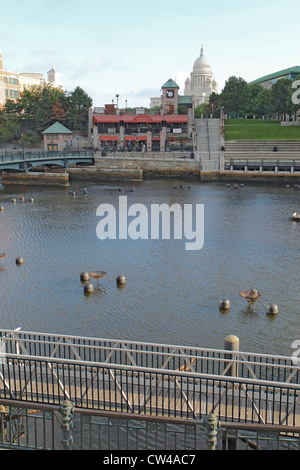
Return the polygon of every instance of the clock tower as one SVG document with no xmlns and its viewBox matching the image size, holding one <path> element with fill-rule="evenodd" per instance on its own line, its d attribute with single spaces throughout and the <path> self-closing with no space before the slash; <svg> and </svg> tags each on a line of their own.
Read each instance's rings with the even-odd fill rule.
<svg viewBox="0 0 300 470">
<path fill-rule="evenodd" d="M 169 79 L 162 87 L 162 112 L 165 114 L 178 114 L 178 98 L 179 86 L 171 79 Z"/>
</svg>

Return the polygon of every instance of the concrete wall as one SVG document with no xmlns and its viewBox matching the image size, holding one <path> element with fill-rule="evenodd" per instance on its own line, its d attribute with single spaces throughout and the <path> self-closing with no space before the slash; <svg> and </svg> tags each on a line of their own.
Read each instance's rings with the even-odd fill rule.
<svg viewBox="0 0 300 470">
<path fill-rule="evenodd" d="M 139 158 L 130 157 L 129 160 L 127 156 L 123 158 L 121 157 L 116 158 L 114 157 L 99 157 L 95 159 L 96 168 L 101 169 L 135 169 L 135 170 L 139 169 L 143 171 L 144 176 L 170 176 L 174 177 L 179 176 L 194 176 L 199 177 L 200 169 L 200 162 L 193 160 L 195 159 L 185 158 L 180 159 L 171 157 L 167 158 L 167 154 L 165 154 L 165 159 L 157 157 L 153 158 Z"/>
<path fill-rule="evenodd" d="M 35 172 L 31 173 L 10 173 L 2 172 L 2 185 L 22 185 L 45 186 L 56 186 L 69 187 L 69 177 L 68 173 L 39 173 Z"/>
<path fill-rule="evenodd" d="M 71 180 L 83 180 L 91 182 L 114 181 L 126 181 L 137 182 L 143 180 L 143 170 L 136 168 L 131 169 L 129 168 L 124 169 L 122 168 L 101 168 L 90 167 L 86 168 L 70 168 L 66 170 L 69 174 Z"/>
</svg>

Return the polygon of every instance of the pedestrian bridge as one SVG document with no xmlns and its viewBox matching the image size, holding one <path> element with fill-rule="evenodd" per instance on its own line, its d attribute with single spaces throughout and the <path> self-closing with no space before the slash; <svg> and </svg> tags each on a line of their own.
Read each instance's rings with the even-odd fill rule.
<svg viewBox="0 0 300 470">
<path fill-rule="evenodd" d="M 224 422 L 252 423 L 273 426 L 300 426 L 300 367 L 288 357 L 232 351 L 125 341 L 39 333 L 1 329 L 0 401 L 38 405 L 61 405 L 66 399 L 77 409 L 86 412 L 100 411 L 130 417 L 156 417 L 196 422 L 212 414 Z"/>
<path fill-rule="evenodd" d="M 0 155 L 0 170 L 12 170 L 16 171 L 27 172 L 39 166 L 49 166 L 56 165 L 65 168 L 67 168 L 75 164 L 85 164 L 94 165 L 94 151 L 66 151 L 30 152 L 7 152 L 7 151 Z"/>
</svg>

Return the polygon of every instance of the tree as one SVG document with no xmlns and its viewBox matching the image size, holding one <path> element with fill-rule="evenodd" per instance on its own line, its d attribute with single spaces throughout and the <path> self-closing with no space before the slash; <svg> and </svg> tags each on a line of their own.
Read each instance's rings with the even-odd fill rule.
<svg viewBox="0 0 300 470">
<path fill-rule="evenodd" d="M 272 91 L 261 87 L 262 88 L 253 101 L 252 106 L 252 110 L 253 114 L 258 116 L 259 117 L 272 115 L 272 107 L 271 103 Z"/>
<path fill-rule="evenodd" d="M 35 132 L 31 130 L 27 130 L 24 135 L 21 136 L 20 141 L 23 145 L 23 146 L 27 144 L 33 144 L 41 141 L 41 137 Z"/>
<path fill-rule="evenodd" d="M 88 111 L 92 104 L 92 100 L 89 96 L 82 88 L 78 86 L 72 92 L 67 95 L 68 109 L 68 113 L 67 118 L 69 127 L 73 130 L 78 129 L 82 132 L 87 126 Z"/>
<path fill-rule="evenodd" d="M 220 95 L 215 92 L 212 92 L 209 98 L 208 109 L 206 110 L 210 113 L 212 113 L 213 117 L 219 117 L 220 115 Z"/>
<path fill-rule="evenodd" d="M 67 107 L 65 102 L 62 102 L 66 100 L 58 99 L 56 99 L 56 101 L 52 106 L 52 112 L 51 119 L 52 117 L 55 122 L 63 122 L 66 120 L 67 112 Z"/>
<path fill-rule="evenodd" d="M 224 89 L 222 91 L 220 95 L 220 105 L 225 107 L 226 112 L 232 112 L 238 117 L 240 112 L 246 110 L 248 106 L 249 96 L 249 91 L 247 83 L 243 78 L 239 77 L 231 76 L 225 83 Z"/>
<path fill-rule="evenodd" d="M 0 116 L 0 141 L 10 141 L 17 138 L 19 134 L 20 130 L 20 121 L 19 116 L 12 113 L 11 114 L 7 113 L 4 112 L 6 111 L 1 111 Z"/>
<path fill-rule="evenodd" d="M 263 87 L 259 84 L 252 84 L 248 85 L 248 100 L 247 107 L 245 111 L 250 114 L 255 114 L 254 110 L 255 104 L 256 99 L 259 94 L 263 89 Z"/>
<path fill-rule="evenodd" d="M 57 120 L 54 111 L 53 113 L 53 108 L 57 107 L 60 102 L 62 109 L 65 105 L 65 100 L 64 91 L 60 88 L 55 88 L 49 83 L 42 83 L 42 84 L 34 86 L 29 89 L 24 90 L 19 101 L 19 105 L 23 113 L 23 117 L 25 121 L 26 127 L 39 133 L 52 124 Z"/>
<path fill-rule="evenodd" d="M 195 108 L 194 115 L 195 119 L 197 119 L 201 118 L 201 114 L 202 115 L 206 116 L 208 108 L 208 102 L 207 104 L 206 102 L 199 105 Z"/>
<path fill-rule="evenodd" d="M 272 85 L 271 104 L 273 113 L 278 115 L 278 120 L 285 120 L 285 113 L 290 113 L 293 104 L 291 99 L 292 93 L 292 82 L 288 79 L 282 78 Z"/>
</svg>

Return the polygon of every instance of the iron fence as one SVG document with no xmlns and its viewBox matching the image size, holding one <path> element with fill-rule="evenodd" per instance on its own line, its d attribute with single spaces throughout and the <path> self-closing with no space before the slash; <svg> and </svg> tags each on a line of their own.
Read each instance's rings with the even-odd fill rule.
<svg viewBox="0 0 300 470">
<path fill-rule="evenodd" d="M 229 424 L 221 423 L 219 429 L 222 433 L 222 449 L 227 450 L 300 450 L 300 428 L 289 427 L 265 426 L 264 425 L 256 426 L 237 424 Z"/>
<path fill-rule="evenodd" d="M 71 150 L 53 151 L 33 151 L 29 152 L 25 151 L 6 152 L 0 156 L 0 163 L 6 163 L 22 161 L 41 160 L 47 160 L 55 158 L 67 158 L 87 157 L 94 158 L 94 150 Z"/>
<path fill-rule="evenodd" d="M 248 353 L 162 345 L 43 334 L 9 330 L 2 330 L 1 340 L 3 355 L 0 367 L 0 398 L 55 405 L 59 405 L 67 398 L 79 409 L 96 410 L 192 420 L 198 420 L 212 413 L 224 421 L 299 426 L 300 403 L 299 366 L 293 364 L 291 358 L 279 356 L 255 355 Z"/>
<path fill-rule="evenodd" d="M 217 420 L 215 416 L 211 415 L 207 418 L 199 421 L 192 421 L 168 419 L 161 417 L 138 417 L 133 415 L 125 416 L 119 413 L 90 411 L 74 408 L 72 402 L 64 401 L 60 407 L 40 404 L 36 405 L 24 402 L 1 400 L 0 411 L 0 449 L 39 450 L 61 450 L 132 451 L 129 455 L 138 456 L 138 451 L 152 451 L 146 455 L 151 456 L 151 464 L 157 463 L 155 455 L 160 459 L 163 451 L 184 451 L 188 453 L 184 463 L 197 463 L 196 456 L 198 451 L 209 449 L 214 450 L 300 450 L 300 428 L 281 426 L 253 425 L 237 423 L 224 423 Z"/>
<path fill-rule="evenodd" d="M 59 405 L 66 399 L 71 400 L 77 408 L 156 416 L 163 416 L 195 420 L 200 419 L 212 412 L 221 419 L 231 421 L 295 425 L 299 422 L 299 398 L 300 386 L 296 384 L 254 380 L 171 370 L 162 371 L 158 369 L 89 362 L 43 358 L 25 356 L 19 357 L 9 353 L 0 369 L 0 398 Z"/>
<path fill-rule="evenodd" d="M 237 375 L 241 378 L 250 378 L 260 380 L 300 384 L 300 366 L 294 364 L 291 357 L 287 356 L 272 355 L 235 351 L 229 352 L 224 350 L 140 342 L 65 335 L 39 333 L 14 330 L 0 329 L 0 339 L 3 353 L 60 359 L 65 359 L 108 364 L 127 365 L 154 369 L 188 371 L 196 373 L 216 375 L 229 375 L 231 363 L 237 364 Z"/>
</svg>

